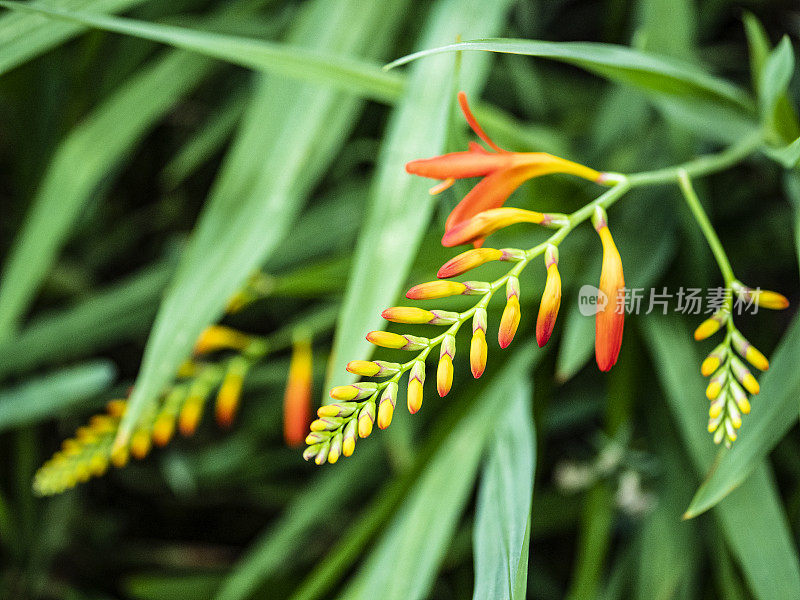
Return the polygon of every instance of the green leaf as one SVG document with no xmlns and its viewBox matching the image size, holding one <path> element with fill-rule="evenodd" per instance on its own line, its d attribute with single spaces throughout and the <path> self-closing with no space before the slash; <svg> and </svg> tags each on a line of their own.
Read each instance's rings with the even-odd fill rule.
<svg viewBox="0 0 800 600">
<path fill-rule="evenodd" d="M 535 462 L 535 442 L 531 416 L 531 393 L 516 393 L 510 400 L 508 408 L 498 422 L 489 443 L 487 462 L 482 472 L 482 479 L 477 499 L 475 524 L 473 531 L 473 551 L 475 567 L 475 587 L 473 595 L 474 600 L 487 598 L 524 599 L 526 595 L 528 558 Z"/>
<path fill-rule="evenodd" d="M 228 300 L 255 269 L 262 265 L 289 232 L 305 198 L 335 157 L 363 104 L 358 97 L 291 79 L 265 76 L 258 84 L 239 131 L 179 264 L 178 271 L 161 305 L 144 354 L 142 366 L 120 428 L 118 443 L 124 443 L 145 407 L 154 400 L 172 378 L 203 328 L 221 316 Z M 379 55 L 390 43 L 406 0 L 398 0 L 365 9 L 359 0 L 321 0 L 308 6 L 303 18 L 297 20 L 289 42 L 336 54 Z"/>
<path fill-rule="evenodd" d="M 763 69 L 770 52 L 771 46 L 767 33 L 763 26 L 756 16 L 749 11 L 745 11 L 743 15 L 743 21 L 748 44 L 748 49 L 750 61 L 751 78 L 754 89 L 758 90 L 760 86 L 761 76 Z"/>
<path fill-rule="evenodd" d="M 727 81 L 711 76 L 695 66 L 675 60 L 640 52 L 627 47 L 601 43 L 579 42 L 551 42 L 547 41 L 497 38 L 463 42 L 417 52 L 390 63 L 386 68 L 392 68 L 426 56 L 448 52 L 465 51 L 484 51 L 517 54 L 548 58 L 577 66 L 609 79 L 634 86 L 663 96 L 681 98 L 716 104 L 727 104 L 748 110 L 752 103 L 743 91 Z"/>
<path fill-rule="evenodd" d="M 764 118 L 768 120 L 772 119 L 778 100 L 786 93 L 794 68 L 794 54 L 789 36 L 784 36 L 780 42 L 767 58 L 760 76 L 760 84 L 758 88 L 760 110 Z"/>
<path fill-rule="evenodd" d="M 393 74 L 382 72 L 380 68 L 370 63 L 353 58 L 336 48 L 308 47 L 296 42 L 288 45 L 202 31 L 123 18 L 106 16 L 79 11 L 72 12 L 5 0 L 0 0 L 0 6 L 8 9 L 38 13 L 96 28 L 163 43 L 259 71 L 270 72 L 306 81 L 336 86 L 340 89 L 383 101 L 392 100 L 398 96 L 402 87 L 401 79 Z M 375 36 L 373 40 L 381 47 L 389 41 Z M 350 31 L 351 35 L 365 32 Z M 329 25 L 319 29 L 324 32 Z"/>
<path fill-rule="evenodd" d="M 763 149 L 764 153 L 787 169 L 791 169 L 795 167 L 800 160 L 800 136 L 790 144 L 781 148 L 764 147 Z"/>
<path fill-rule="evenodd" d="M 0 391 L 0 431 L 33 423 L 56 416 L 56 413 L 72 407 L 93 396 L 106 390 L 115 377 L 115 369 L 109 361 L 94 361 L 52 372 L 48 374 L 28 379 L 25 383 Z"/>
<path fill-rule="evenodd" d="M 356 249 L 329 365 L 328 382 L 345 378 L 344 367 L 349 360 L 368 356 L 372 348 L 364 337 L 368 331 L 383 327 L 380 311 L 394 301 L 406 279 L 425 230 L 430 220 L 436 199 L 428 193 L 430 181 L 407 174 L 404 167 L 408 161 L 440 154 L 444 151 L 449 109 L 454 100 L 453 61 L 451 57 L 440 57 L 414 66 L 409 76 L 403 97 L 396 106 L 384 136 L 369 204 Z M 484 2 L 480 0 L 443 0 L 434 5 L 420 44 L 424 47 L 481 31 L 500 29 L 508 1 Z M 488 67 L 488 60 L 466 61 L 462 71 L 469 76 L 459 83 L 459 88 L 474 94 Z"/>
<path fill-rule="evenodd" d="M 0 75 L 47 51 L 61 43 L 81 33 L 85 28 L 79 24 L 54 21 L 35 14 L 7 14 L 0 17 Z M 69 10 L 82 10 L 87 9 L 93 12 L 121 12 L 145 3 L 149 0 L 51 0 L 50 5 L 54 8 Z"/>
<path fill-rule="evenodd" d="M 158 264 L 143 270 L 107 288 L 98 290 L 95 294 L 76 305 L 36 317 L 13 339 L 0 345 L 0 356 L 4 357 L 0 365 L 0 379 L 27 370 L 58 360 L 70 359 L 94 351 L 101 350 L 121 341 L 135 339 L 144 335 L 155 313 L 158 301 L 172 271 L 172 265 Z"/>
<path fill-rule="evenodd" d="M 35 293 L 51 266 L 86 203 L 104 178 L 117 169 L 149 128 L 161 119 L 180 99 L 198 85 L 209 72 L 210 61 L 187 53 L 170 53 L 137 74 L 94 111 L 61 142 L 40 184 L 21 231 L 17 236 L 3 267 L 0 283 L 0 339 L 9 337 L 18 327 Z"/>
<path fill-rule="evenodd" d="M 800 371 L 797 367 L 800 356 L 800 318 L 795 318 L 794 323 L 784 337 L 771 362 L 770 368 L 761 379 L 761 392 L 752 401 L 752 413 L 744 418 L 738 439 L 730 450 L 723 452 L 692 500 L 687 511 L 687 516 L 696 516 L 714 506 L 744 482 L 750 474 L 763 460 L 778 442 L 798 420 L 797 399 L 800 392 Z"/>
<path fill-rule="evenodd" d="M 750 477 L 714 508 L 714 515 L 755 597 L 763 600 L 795 597 L 800 585 L 800 562 L 769 466 L 764 460 L 754 460 L 755 468 Z M 707 411 L 703 393 L 705 382 L 699 373 L 700 356 L 686 326 L 677 318 L 651 315 L 643 324 L 644 337 L 651 349 L 656 369 L 677 428 L 697 474 L 703 474 L 714 461 L 715 447 L 706 429 Z M 747 421 L 756 418 L 752 413 L 746 419 L 734 448 L 756 433 L 751 429 L 746 431 Z M 781 428 L 782 421 L 774 420 L 772 424 Z"/>
<path fill-rule="evenodd" d="M 524 349 L 519 349 L 501 373 L 494 377 L 468 415 L 451 432 L 439 450 L 427 463 L 420 477 L 355 577 L 340 596 L 345 599 L 417 600 L 428 596 L 436 574 L 448 548 L 448 544 L 458 524 L 458 518 L 464 509 L 476 478 L 482 452 L 500 415 L 509 403 L 524 402 L 519 396 L 529 397 L 531 393 L 528 370 L 535 352 L 530 344 Z"/>
</svg>

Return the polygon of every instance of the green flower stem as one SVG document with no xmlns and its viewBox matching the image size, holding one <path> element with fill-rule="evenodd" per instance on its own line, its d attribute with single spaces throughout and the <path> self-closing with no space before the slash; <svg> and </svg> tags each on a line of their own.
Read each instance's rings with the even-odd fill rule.
<svg viewBox="0 0 800 600">
<path fill-rule="evenodd" d="M 735 278 L 732 268 L 722 245 L 693 187 L 687 170 L 680 169 L 678 175 L 679 185 L 685 200 L 707 241 L 717 262 L 724 279 L 726 287 L 730 290 Z"/>
</svg>

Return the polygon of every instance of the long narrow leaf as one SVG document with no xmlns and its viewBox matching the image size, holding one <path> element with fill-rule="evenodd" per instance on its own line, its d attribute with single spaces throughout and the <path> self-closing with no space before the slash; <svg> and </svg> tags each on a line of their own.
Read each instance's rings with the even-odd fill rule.
<svg viewBox="0 0 800 600">
<path fill-rule="evenodd" d="M 0 19 L 0 75 L 49 50 L 83 31 L 84 27 L 79 24 L 53 20 L 36 14 L 20 14 L 5 14 Z M 120 12 L 143 4 L 149 0 L 51 0 L 51 7 L 67 10 L 89 10 L 95 13 Z"/>
<path fill-rule="evenodd" d="M 752 109 L 752 101 L 743 91 L 726 81 L 713 77 L 695 66 L 669 58 L 652 55 L 622 46 L 587 42 L 557 42 L 499 38 L 467 41 L 421 51 L 399 59 L 387 66 L 392 68 L 420 58 L 442 53 L 462 51 L 485 51 L 526 55 L 547 58 L 575 65 L 612 80 L 632 85 L 660 95 L 685 98 L 707 102 L 729 104 L 747 110 Z"/>
<path fill-rule="evenodd" d="M 482 473 L 482 481 L 477 500 L 475 525 L 473 532 L 473 550 L 475 566 L 475 588 L 472 599 L 479 600 L 487 598 L 524 600 L 526 596 L 528 556 L 535 463 L 535 441 L 531 418 L 531 393 L 517 393 L 510 399 L 508 407 L 496 426 L 489 445 L 487 462 Z"/>
</svg>

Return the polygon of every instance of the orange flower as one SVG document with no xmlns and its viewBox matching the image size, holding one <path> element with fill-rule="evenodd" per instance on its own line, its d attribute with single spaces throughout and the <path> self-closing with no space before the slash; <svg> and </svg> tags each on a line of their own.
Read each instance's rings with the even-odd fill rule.
<svg viewBox="0 0 800 600">
<path fill-rule="evenodd" d="M 312 353 L 310 340 L 306 337 L 300 337 L 293 343 L 293 348 L 283 406 L 284 439 L 287 446 L 293 447 L 301 445 L 304 440 L 310 419 L 310 412 L 312 389 Z"/>
<path fill-rule="evenodd" d="M 624 321 L 624 297 L 620 298 L 620 291 L 624 290 L 624 279 L 621 258 L 608 228 L 606 212 L 598 206 L 592 220 L 601 240 L 603 248 L 603 256 L 599 290 L 598 306 L 600 310 L 596 313 L 596 336 L 595 347 L 597 364 L 601 371 L 608 371 L 616 363 L 621 346 Z"/>
<path fill-rule="evenodd" d="M 558 270 L 558 251 L 555 246 L 549 245 L 545 254 L 545 261 L 547 273 L 546 283 L 539 309 L 536 328 L 536 336 L 539 347 L 543 347 L 549 339 L 553 330 L 560 306 L 561 298 L 561 279 Z"/>
<path fill-rule="evenodd" d="M 484 177 L 462 200 L 448 216 L 445 227 L 447 231 L 484 211 L 501 207 L 512 193 L 528 179 L 552 173 L 563 173 L 572 174 L 593 181 L 602 182 L 602 174 L 590 168 L 546 153 L 530 153 L 510 152 L 499 147 L 490 139 L 476 121 L 469 107 L 464 92 L 459 92 L 458 100 L 467 122 L 479 138 L 487 144 L 491 150 L 487 150 L 478 143 L 470 142 L 468 150 L 445 154 L 437 157 L 409 162 L 406 166 L 406 172 L 443 181 L 430 190 L 435 194 L 449 188 L 457 178 Z M 480 247 L 483 241 L 481 237 L 473 241 L 475 247 Z"/>
</svg>

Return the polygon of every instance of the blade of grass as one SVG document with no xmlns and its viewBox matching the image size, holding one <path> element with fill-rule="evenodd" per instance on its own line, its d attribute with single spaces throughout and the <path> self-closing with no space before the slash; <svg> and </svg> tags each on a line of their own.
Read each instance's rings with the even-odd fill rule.
<svg viewBox="0 0 800 600">
<path fill-rule="evenodd" d="M 382 72 L 380 68 L 368 62 L 350 57 L 345 53 L 304 46 L 298 43 L 286 45 L 201 31 L 122 18 L 105 16 L 79 11 L 72 12 L 15 2 L 0 0 L 0 6 L 8 9 L 38 13 L 88 26 L 163 43 L 256 70 L 272 72 L 311 82 L 334 85 L 341 89 L 383 101 L 392 100 L 399 95 L 402 83 L 396 75 Z"/>
<path fill-rule="evenodd" d="M 174 279 L 160 307 L 116 443 L 124 445 L 143 410 L 169 382 L 203 328 L 220 317 L 229 298 L 268 257 L 289 232 L 305 198 L 333 160 L 363 104 L 352 95 L 298 81 L 272 77 L 260 80 L 234 145 L 228 155 L 186 249 Z M 376 57 L 389 46 L 406 0 L 366 7 L 356 0 L 337 2 L 326 0 L 309 5 L 309 11 L 296 23 L 289 42 L 337 55 L 360 54 Z"/>
<path fill-rule="evenodd" d="M 749 478 L 714 508 L 714 516 L 755 597 L 765 599 L 795 597 L 800 589 L 800 562 L 768 463 L 760 459 Z M 703 397 L 704 381 L 699 373 L 700 357 L 687 328 L 679 319 L 651 315 L 643 324 L 644 337 L 650 348 L 665 395 L 688 454 L 698 475 L 704 473 L 714 460 L 715 447 L 705 427 L 707 415 Z M 744 430 L 738 443 L 744 441 L 750 435 Z"/>
<path fill-rule="evenodd" d="M 356 248 L 329 364 L 327 387 L 336 379 L 342 378 L 346 362 L 356 357 L 366 357 L 372 348 L 364 337 L 368 331 L 382 327 L 380 311 L 395 298 L 403 285 L 433 211 L 435 199 L 428 194 L 429 181 L 405 173 L 405 162 L 443 153 L 450 105 L 453 101 L 453 61 L 446 56 L 415 65 L 411 70 L 403 97 L 394 110 L 382 144 L 369 205 Z M 423 47 L 454 39 L 460 35 L 473 35 L 480 32 L 491 33 L 500 28 L 508 3 L 504 1 L 486 3 L 475 0 L 441 1 L 435 4 L 419 44 Z M 475 93 L 488 68 L 487 60 L 464 63 L 463 72 L 468 75 L 458 88 Z"/>
<path fill-rule="evenodd" d="M 106 390 L 115 377 L 115 369 L 111 363 L 105 360 L 89 362 L 52 372 L 45 375 L 31 378 L 15 387 L 0 390 L 0 431 L 31 424 L 47 418 L 53 418 L 58 412 L 72 407 L 90 397 Z"/>
<path fill-rule="evenodd" d="M 7 72 L 82 32 L 86 28 L 78 24 L 52 20 L 37 14 L 12 13 L 0 17 L 0 75 Z M 55 8 L 67 10 L 89 10 L 96 13 L 111 13 L 124 11 L 145 3 L 150 0 L 51 0 L 50 5 Z"/>
<path fill-rule="evenodd" d="M 0 345 L 0 356 L 4 356 L 0 368 L 0 380 L 9 375 L 32 369 L 52 361 L 74 358 L 81 355 L 103 349 L 115 343 L 144 335 L 155 314 L 157 303 L 172 271 L 172 265 L 160 264 L 145 269 L 114 285 L 96 292 L 94 296 L 74 306 L 37 317 L 12 340 Z"/>
<path fill-rule="evenodd" d="M 10 337 L 17 329 L 37 289 L 46 275 L 83 207 L 102 180 L 119 166 L 148 129 L 165 115 L 177 101 L 198 85 L 209 72 L 211 62 L 187 53 L 171 53 L 136 75 L 73 130 L 59 146 L 34 198 L 23 227 L 5 261 L 0 282 L 0 340 Z"/>
<path fill-rule="evenodd" d="M 473 531 L 473 552 L 475 568 L 475 585 L 473 599 L 502 598 L 523 600 L 526 596 L 532 496 L 535 464 L 535 442 L 531 416 L 531 393 L 520 393 L 513 396 L 506 411 L 498 422 L 489 443 L 488 454 L 477 499 L 475 523 Z"/>
</svg>

